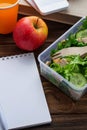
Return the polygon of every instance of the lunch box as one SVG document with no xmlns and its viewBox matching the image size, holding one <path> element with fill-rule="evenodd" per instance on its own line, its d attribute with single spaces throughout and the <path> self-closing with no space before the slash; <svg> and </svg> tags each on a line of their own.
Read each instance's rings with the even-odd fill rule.
<svg viewBox="0 0 87 130">
<path fill-rule="evenodd" d="M 55 85 L 65 93 L 73 99 L 75 100 L 79 100 L 83 94 L 87 91 L 87 84 L 84 86 L 80 88 L 75 87 L 75 85 L 74 85 L 67 80 L 62 76 L 56 72 L 47 65 L 46 66 L 46 61 L 50 61 L 51 59 L 50 54 L 51 50 L 57 48 L 58 41 L 59 42 L 62 40 L 67 39 L 68 36 L 72 33 L 73 33 L 77 32 L 79 26 L 81 26 L 82 22 L 86 17 L 84 17 L 82 18 L 76 23 L 67 31 L 55 41 L 47 48 L 42 52 L 39 54 L 38 59 L 38 60 L 40 64 L 40 71 L 42 76 L 43 76 Z"/>
</svg>

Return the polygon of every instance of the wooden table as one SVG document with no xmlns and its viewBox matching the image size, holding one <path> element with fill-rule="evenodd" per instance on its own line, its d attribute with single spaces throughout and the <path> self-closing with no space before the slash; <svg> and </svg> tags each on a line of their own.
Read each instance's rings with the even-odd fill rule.
<svg viewBox="0 0 87 130">
<path fill-rule="evenodd" d="M 52 118 L 52 123 L 50 124 L 45 125 L 31 128 L 26 128 L 22 130 L 86 130 L 87 128 L 87 94 L 84 95 L 80 100 L 76 102 L 72 100 L 72 99 L 67 96 L 62 92 L 55 86 L 47 80 L 40 75 L 41 77 L 41 79 L 45 93 L 47 101 Z M 41 52 L 47 47 L 68 29 L 72 25 L 68 25 L 60 23 L 50 21 L 46 21 L 47 24 L 49 28 L 49 34 L 47 39 L 44 45 L 38 49 L 34 52 L 37 63 L 38 68 L 39 70 L 39 64 L 37 60 L 37 57 L 39 54 Z M 19 49 L 15 44 L 12 37 L 12 34 L 8 34 L 10 35 L 0 35 L 0 57 L 9 55 L 13 55 L 17 54 L 24 53 L 24 51 Z"/>
</svg>

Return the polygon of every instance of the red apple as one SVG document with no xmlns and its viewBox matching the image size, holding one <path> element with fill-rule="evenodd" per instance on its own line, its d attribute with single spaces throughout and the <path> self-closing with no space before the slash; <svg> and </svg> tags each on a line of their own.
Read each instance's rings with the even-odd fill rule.
<svg viewBox="0 0 87 130">
<path fill-rule="evenodd" d="M 43 20 L 40 18 L 36 16 L 28 16 L 21 18 L 17 23 L 13 31 L 13 38 L 15 42 L 18 47 L 24 50 L 32 51 L 38 48 L 44 43 L 47 38 L 48 34 L 48 27 L 44 20 Z"/>
</svg>

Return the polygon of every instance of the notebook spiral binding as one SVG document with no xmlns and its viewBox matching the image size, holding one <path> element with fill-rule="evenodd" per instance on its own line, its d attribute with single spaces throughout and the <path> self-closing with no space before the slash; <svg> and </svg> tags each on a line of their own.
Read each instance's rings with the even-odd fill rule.
<svg viewBox="0 0 87 130">
<path fill-rule="evenodd" d="M 4 60 L 15 59 L 13 58 L 24 57 L 32 54 L 30 53 L 25 53 L 23 54 L 16 55 L 10 56 L 5 56 L 0 58 L 0 59 Z"/>
</svg>

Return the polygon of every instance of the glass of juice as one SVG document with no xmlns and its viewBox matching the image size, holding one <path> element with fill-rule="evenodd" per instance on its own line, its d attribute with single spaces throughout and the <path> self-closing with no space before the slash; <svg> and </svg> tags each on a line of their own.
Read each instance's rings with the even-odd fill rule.
<svg viewBox="0 0 87 130">
<path fill-rule="evenodd" d="M 17 20 L 18 12 L 19 0 L 0 0 L 0 34 L 7 34 L 12 32 L 16 24 Z"/>
</svg>

